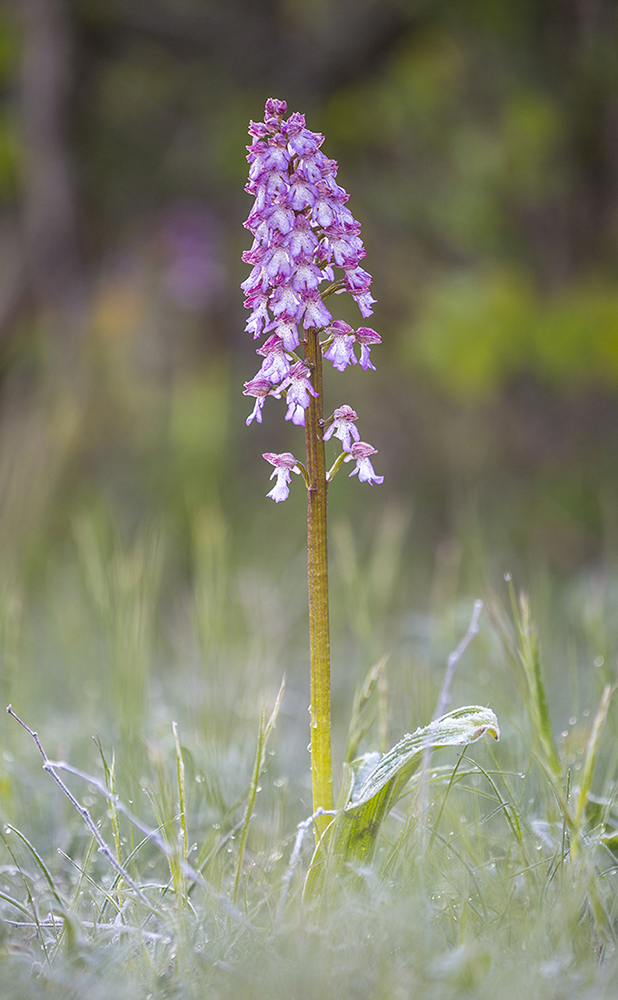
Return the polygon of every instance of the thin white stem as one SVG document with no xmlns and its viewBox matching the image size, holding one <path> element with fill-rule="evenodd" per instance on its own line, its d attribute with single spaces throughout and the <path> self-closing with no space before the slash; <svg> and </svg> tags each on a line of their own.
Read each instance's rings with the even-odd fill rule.
<svg viewBox="0 0 618 1000">
<path fill-rule="evenodd" d="M 7 708 L 7 713 L 13 717 L 32 738 L 43 759 L 43 767 L 54 779 L 84 821 L 98 845 L 99 851 L 131 887 L 143 902 L 149 905 L 147 898 L 125 868 L 120 864 L 100 833 L 87 808 L 82 806 L 59 776 L 55 772 L 54 768 L 59 768 L 61 765 L 49 760 L 36 732 L 29 728 L 14 712 L 10 704 Z"/>
<path fill-rule="evenodd" d="M 336 816 L 336 810 L 325 810 L 320 806 L 311 816 L 300 822 L 297 826 L 297 832 L 293 848 L 287 868 L 282 879 L 282 887 L 276 915 L 276 923 L 279 924 L 282 917 L 290 885 L 294 872 L 299 860 L 302 847 L 305 836 L 312 826 L 317 818 L 323 816 Z"/>
<path fill-rule="evenodd" d="M 114 793 L 95 777 L 61 761 L 56 762 L 49 759 L 36 732 L 26 725 L 9 705 L 6 710 L 32 738 L 43 759 L 43 768 L 51 775 L 82 818 L 98 844 L 100 852 L 149 908 L 154 909 L 141 889 L 117 859 L 103 838 L 87 809 L 82 806 L 59 776 L 55 773 L 55 769 L 66 771 L 94 786 L 106 799 L 113 802 L 116 808 L 167 857 L 175 852 L 168 846 L 158 832 L 139 821 Z M 248 920 L 226 897 L 215 892 L 201 874 L 185 861 L 181 859 L 179 867 L 184 876 L 204 889 L 219 902 L 237 922 L 247 927 L 255 934 L 255 930 Z"/>
<path fill-rule="evenodd" d="M 473 611 L 468 629 L 458 645 L 449 655 L 447 659 L 447 667 L 442 684 L 432 722 L 446 713 L 450 699 L 450 689 L 455 670 L 458 664 L 471 641 L 479 633 L 479 617 L 484 605 L 482 599 L 477 599 L 474 603 Z"/>
<path fill-rule="evenodd" d="M 484 605 L 482 599 L 477 599 L 474 603 L 471 619 L 467 631 L 457 646 L 447 657 L 447 666 L 441 687 L 433 717 L 432 722 L 444 715 L 447 709 L 450 699 L 450 689 L 456 668 L 467 648 L 479 631 L 479 618 Z M 421 816 L 425 813 L 426 803 L 427 776 L 431 754 L 431 748 L 427 745 L 423 751 L 423 755 L 417 802 L 417 814 Z"/>
<path fill-rule="evenodd" d="M 90 921 L 80 921 L 80 927 L 101 931 L 107 931 L 117 934 L 137 934 L 144 940 L 166 944 L 172 944 L 172 937 L 153 932 L 149 932 L 137 926 L 117 923 L 97 923 Z M 4 919 L 5 923 L 11 926 L 24 928 L 29 927 L 35 927 L 57 931 L 57 922 L 52 919 L 45 920 L 38 923 L 27 921 L 19 921 Z"/>
</svg>

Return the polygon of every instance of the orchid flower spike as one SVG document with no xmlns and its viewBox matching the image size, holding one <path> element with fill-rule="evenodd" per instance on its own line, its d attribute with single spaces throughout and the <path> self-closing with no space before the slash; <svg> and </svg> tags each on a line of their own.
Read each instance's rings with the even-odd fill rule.
<svg viewBox="0 0 618 1000">
<path fill-rule="evenodd" d="M 315 359 L 306 364 L 295 353 L 303 341 L 319 336 L 319 350 L 338 372 L 358 363 L 365 371 L 375 368 L 370 359 L 370 347 L 382 342 L 378 332 L 362 325 L 356 330 L 346 322 L 334 318 L 323 300 L 326 293 L 348 291 L 364 319 L 372 314 L 371 275 L 360 266 L 365 255 L 360 226 L 347 206 L 348 194 L 336 181 L 338 166 L 322 152 L 324 136 L 307 128 L 303 114 L 295 113 L 286 118 L 286 102 L 268 99 L 262 122 L 250 122 L 249 177 L 245 190 L 256 199 L 245 224 L 253 237 L 253 246 L 242 254 L 251 271 L 242 285 L 250 315 L 245 328 L 255 339 L 266 338 L 256 353 L 263 359 L 258 374 L 244 384 L 244 393 L 256 399 L 246 423 L 261 423 L 266 396 L 286 400 L 285 420 L 302 427 L 311 399 L 317 399 L 319 382 L 314 377 Z M 375 451 L 361 441 L 354 410 L 347 405 L 337 408 L 323 435 L 323 440 L 338 439 L 346 456 L 357 460 L 354 472 L 361 481 L 380 482 L 367 457 Z M 277 482 L 268 495 L 278 503 L 289 495 L 290 472 L 298 469 L 291 453 L 266 454 L 265 458 L 273 464 Z M 331 285 L 322 292 L 325 281 Z"/>
</svg>

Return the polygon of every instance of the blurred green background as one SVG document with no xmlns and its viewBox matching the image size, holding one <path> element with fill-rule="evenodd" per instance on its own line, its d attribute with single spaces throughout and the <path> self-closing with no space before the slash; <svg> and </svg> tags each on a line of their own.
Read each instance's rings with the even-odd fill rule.
<svg viewBox="0 0 618 1000">
<path fill-rule="evenodd" d="M 6 700 L 21 684 L 64 703 L 78 678 L 85 711 L 115 681 L 137 685 L 135 699 L 119 689 L 116 706 L 141 704 L 139 684 L 154 658 L 164 669 L 200 655 L 208 664 L 231 639 L 255 682 L 241 692 L 252 710 L 265 672 L 272 681 L 293 659 L 305 662 L 303 490 L 279 507 L 266 500 L 269 473 L 260 453 L 303 448 L 298 432 L 267 407 L 264 426 L 247 428 L 242 383 L 257 370 L 238 283 L 248 274 L 239 257 L 248 244 L 245 146 L 248 119 L 260 119 L 266 96 L 280 97 L 326 135 L 325 152 L 338 160 L 352 210 L 361 222 L 378 304 L 372 322 L 383 336 L 375 373 L 330 373 L 325 390 L 334 407 L 347 400 L 359 412 L 362 434 L 378 448 L 376 467 L 386 484 L 373 490 L 339 476 L 331 491 L 335 628 L 365 644 L 362 671 L 384 651 L 387 611 L 408 615 L 461 593 L 479 595 L 511 569 L 520 584 L 533 578 L 603 579 L 618 550 L 618 10 L 613 0 L 211 0 L 12 0 L 0 12 L 0 539 Z M 187 587 L 201 604 L 190 655 L 180 639 Z M 32 673 L 10 670 L 16 634 L 26 634 Z M 354 318 L 354 304 L 340 301 L 342 318 Z M 26 594 L 29 626 L 17 629 Z"/>
</svg>

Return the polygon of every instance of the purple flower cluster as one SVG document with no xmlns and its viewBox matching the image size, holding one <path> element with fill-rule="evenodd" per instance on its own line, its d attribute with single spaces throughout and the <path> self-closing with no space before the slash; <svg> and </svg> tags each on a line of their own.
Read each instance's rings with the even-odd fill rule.
<svg viewBox="0 0 618 1000">
<path fill-rule="evenodd" d="M 253 269 L 242 285 L 250 315 L 245 328 L 255 338 L 268 335 L 256 352 L 263 358 L 259 372 L 244 385 L 244 393 L 256 399 L 246 423 L 261 422 L 266 396 L 285 397 L 287 404 L 285 419 L 302 426 L 310 397 L 317 395 L 310 378 L 310 370 L 295 353 L 308 330 L 324 330 L 323 355 L 338 372 L 357 362 L 366 370 L 371 369 L 370 347 L 382 341 L 373 329 L 361 326 L 355 331 L 344 321 L 334 320 L 324 301 L 319 286 L 328 281 L 328 292 L 350 292 L 364 318 L 372 315 L 371 276 L 359 265 L 365 254 L 358 223 L 346 206 L 349 195 L 336 181 L 337 163 L 320 152 L 325 137 L 306 128 L 304 115 L 296 112 L 285 119 L 286 102 L 268 99 L 263 122 L 249 124 L 252 143 L 248 146 L 249 178 L 245 190 L 256 198 L 245 225 L 255 238 L 252 247 L 242 257 Z M 338 437 L 347 456 L 358 461 L 354 471 L 362 481 L 379 482 L 368 457 L 376 449 L 358 440 L 354 411 L 345 406 L 336 410 L 323 438 Z M 290 471 L 300 471 L 299 464 L 288 452 L 278 456 L 268 452 L 264 457 L 275 466 L 273 475 L 280 477 L 269 495 L 278 502 L 287 497 Z"/>
</svg>

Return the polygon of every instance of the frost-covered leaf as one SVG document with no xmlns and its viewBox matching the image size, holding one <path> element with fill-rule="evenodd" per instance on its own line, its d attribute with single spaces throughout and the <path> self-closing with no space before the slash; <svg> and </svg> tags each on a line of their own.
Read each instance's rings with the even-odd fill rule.
<svg viewBox="0 0 618 1000">
<path fill-rule="evenodd" d="M 346 805 L 335 817 L 316 849 L 312 870 L 320 869 L 329 856 L 335 864 L 347 862 L 360 863 L 368 861 L 372 856 L 380 826 L 403 791 L 407 783 L 420 764 L 424 750 L 452 746 L 463 746 L 473 743 L 488 733 L 499 740 L 499 728 L 497 718 L 491 709 L 478 706 L 467 706 L 455 710 L 405 736 L 386 754 L 369 753 L 351 764 L 352 778 Z"/>
</svg>

